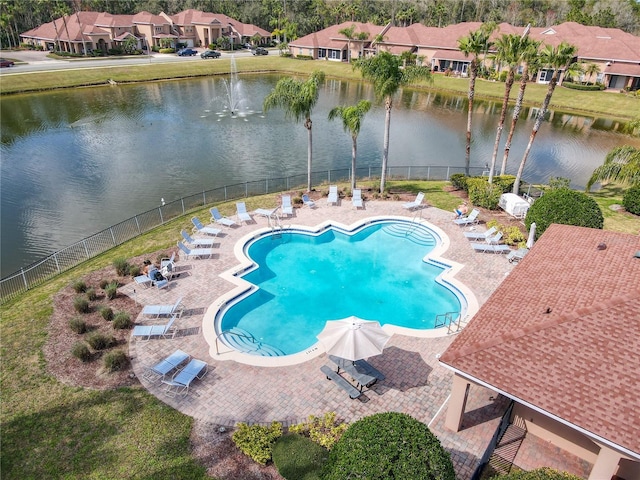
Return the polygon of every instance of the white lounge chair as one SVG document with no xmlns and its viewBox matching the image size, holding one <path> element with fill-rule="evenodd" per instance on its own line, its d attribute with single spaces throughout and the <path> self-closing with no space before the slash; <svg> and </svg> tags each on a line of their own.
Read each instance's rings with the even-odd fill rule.
<svg viewBox="0 0 640 480">
<path fill-rule="evenodd" d="M 491 227 L 490 229 L 484 232 L 464 232 L 464 235 L 467 239 L 472 240 L 485 240 L 485 241 L 497 232 L 497 228 L 495 227 Z"/>
<path fill-rule="evenodd" d="M 212 227 L 205 227 L 196 216 L 191 219 L 194 226 L 193 232 L 197 231 L 202 234 L 217 236 L 222 230 Z"/>
<path fill-rule="evenodd" d="M 212 248 L 215 244 L 215 240 L 210 238 L 196 238 L 192 237 L 189 233 L 182 229 L 181 233 L 186 245 L 191 248 L 193 247 L 197 248 L 201 247 Z"/>
<path fill-rule="evenodd" d="M 197 359 L 192 359 L 184 368 L 174 374 L 173 378 L 170 380 L 163 380 L 163 383 L 167 385 L 165 392 L 166 395 L 173 397 L 179 394 L 186 395 L 192 382 L 196 379 L 201 379 L 206 375 L 208 368 L 207 363 Z"/>
<path fill-rule="evenodd" d="M 496 234 L 489 237 L 485 239 L 485 242 L 489 244 L 495 245 L 499 244 L 503 236 L 503 232 L 497 232 Z"/>
<path fill-rule="evenodd" d="M 302 198 L 304 205 L 308 206 L 311 208 L 315 208 L 316 206 L 315 202 L 309 198 L 307 194 L 303 194 L 302 197 Z"/>
<path fill-rule="evenodd" d="M 178 241 L 177 244 L 180 250 L 185 254 L 186 258 L 192 257 L 199 258 L 208 257 L 206 258 L 211 258 L 213 254 L 213 248 L 198 248 L 190 249 L 180 241 Z"/>
<path fill-rule="evenodd" d="M 472 225 L 477 224 L 479 221 L 478 217 L 480 212 L 476 209 L 473 209 L 469 214 L 468 216 L 462 218 L 456 219 L 454 219 L 454 223 L 461 226 Z"/>
<path fill-rule="evenodd" d="M 352 202 L 353 206 L 357 209 L 360 208 L 364 208 L 363 203 L 362 195 L 361 193 L 361 189 L 353 189 L 352 196 Z"/>
<path fill-rule="evenodd" d="M 511 251 L 507 256 L 508 261 L 511 263 L 518 262 L 528 253 L 529 249 L 527 248 L 519 248 L 519 249 Z"/>
<path fill-rule="evenodd" d="M 489 252 L 494 253 L 507 253 L 511 251 L 511 249 L 508 245 L 500 244 L 476 243 L 471 243 L 472 248 L 476 251 L 485 253 Z"/>
<path fill-rule="evenodd" d="M 410 210 L 412 210 L 421 207 L 424 199 L 424 194 L 423 192 L 419 192 L 416 197 L 414 201 L 405 203 L 403 204 L 403 208 Z"/>
<path fill-rule="evenodd" d="M 338 203 L 338 189 L 337 185 L 330 185 L 329 190 L 328 198 L 327 200 L 327 204 L 332 204 L 337 205 Z"/>
<path fill-rule="evenodd" d="M 283 195 L 282 198 L 281 210 L 283 215 L 292 216 L 293 214 L 293 208 L 290 195 Z"/>
<path fill-rule="evenodd" d="M 181 296 L 174 305 L 148 305 L 143 308 L 142 313 L 144 315 L 158 317 L 162 316 L 177 315 L 179 316 L 182 312 L 181 306 L 182 298 Z"/>
<path fill-rule="evenodd" d="M 245 202 L 236 202 L 237 216 L 239 220 L 239 221 L 247 223 L 248 222 L 252 221 L 252 219 L 251 215 L 247 211 Z"/>
<path fill-rule="evenodd" d="M 212 214 L 211 222 L 220 224 L 224 226 L 230 227 L 237 224 L 235 221 L 227 217 L 222 216 L 217 207 L 212 207 L 210 210 L 211 216 Z"/>
<path fill-rule="evenodd" d="M 141 337 L 142 340 L 149 340 L 152 336 L 156 336 L 166 338 L 172 338 L 175 336 L 176 330 L 173 325 L 178 315 L 174 314 L 166 325 L 139 325 L 135 326 L 132 333 L 133 337 Z"/>
<path fill-rule="evenodd" d="M 143 378 L 153 382 L 159 379 L 162 379 L 172 371 L 178 368 L 181 364 L 190 359 L 191 356 L 181 350 L 177 350 L 156 364 L 150 367 L 143 373 Z"/>
</svg>

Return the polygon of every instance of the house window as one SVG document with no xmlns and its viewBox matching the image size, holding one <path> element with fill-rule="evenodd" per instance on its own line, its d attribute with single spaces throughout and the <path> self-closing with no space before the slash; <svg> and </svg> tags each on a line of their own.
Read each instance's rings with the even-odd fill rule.
<svg viewBox="0 0 640 480">
<path fill-rule="evenodd" d="M 327 55 L 327 49 L 321 48 L 319 48 L 318 51 L 318 57 L 321 58 L 325 58 Z"/>
<path fill-rule="evenodd" d="M 601 72 L 600 71 L 597 75 L 596 80 L 597 83 L 604 83 L 604 76 L 605 74 Z"/>
<path fill-rule="evenodd" d="M 328 53 L 328 58 L 331 59 L 336 60 L 340 60 L 341 58 L 341 51 L 339 50 L 329 50 Z"/>
<path fill-rule="evenodd" d="M 163 29 L 162 26 L 154 26 L 154 30 L 156 34 L 161 33 L 162 33 Z"/>
</svg>

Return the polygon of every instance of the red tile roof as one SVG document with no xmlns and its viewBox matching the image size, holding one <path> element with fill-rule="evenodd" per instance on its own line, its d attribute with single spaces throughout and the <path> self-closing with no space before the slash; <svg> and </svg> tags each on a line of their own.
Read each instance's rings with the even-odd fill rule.
<svg viewBox="0 0 640 480">
<path fill-rule="evenodd" d="M 320 31 L 310 34 L 289 42 L 289 46 L 301 47 L 342 49 L 347 47 L 347 41 L 346 37 L 338 32 L 344 29 L 349 28 L 355 24 L 355 33 L 366 32 L 369 34 L 369 41 L 373 41 L 378 34 L 382 33 L 384 27 L 370 23 L 352 22 L 344 22 L 338 25 L 334 25 Z"/>
<path fill-rule="evenodd" d="M 640 258 L 633 258 L 640 249 L 640 236 L 564 225 L 552 225 L 544 233 L 530 252 L 508 276 L 441 357 L 440 361 L 467 377 L 489 385 L 515 399 L 634 453 L 640 459 L 640 308 Z M 606 244 L 606 249 L 598 249 L 599 244 Z"/>
</svg>

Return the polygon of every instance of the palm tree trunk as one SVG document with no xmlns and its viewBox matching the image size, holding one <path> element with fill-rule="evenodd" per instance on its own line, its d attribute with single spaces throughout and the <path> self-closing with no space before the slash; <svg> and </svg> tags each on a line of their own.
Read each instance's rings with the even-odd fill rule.
<svg viewBox="0 0 640 480">
<path fill-rule="evenodd" d="M 386 182 L 386 175 L 388 160 L 389 141 L 390 125 L 392 102 L 392 98 L 388 95 L 385 100 L 385 108 L 386 112 L 385 119 L 385 127 L 384 132 L 383 151 L 382 166 L 380 186 L 380 191 L 381 195 L 384 191 Z"/>
<path fill-rule="evenodd" d="M 475 84 L 477 73 L 477 66 L 474 59 L 471 63 L 471 71 L 468 95 L 468 112 L 466 136 L 465 165 L 465 174 L 468 176 L 470 172 L 470 157 L 471 131 L 475 88 Z"/>
<path fill-rule="evenodd" d="M 312 122 L 310 118 L 307 118 L 304 125 L 308 132 L 308 158 L 307 173 L 308 177 L 307 184 L 307 192 L 311 192 L 312 182 L 311 183 L 312 171 Z"/>
<path fill-rule="evenodd" d="M 352 173 L 351 178 L 351 189 L 352 193 L 356 186 L 356 166 L 357 144 L 357 137 L 352 135 L 352 156 L 351 169 Z"/>
<path fill-rule="evenodd" d="M 506 172 L 506 168 L 511 146 L 512 139 L 514 134 L 516 125 L 519 118 L 522 107 L 526 86 L 528 79 L 528 68 L 525 64 L 521 79 L 520 86 L 514 109 L 512 120 L 509 133 L 505 145 L 504 155 L 503 157 L 500 175 L 504 175 Z"/>
<path fill-rule="evenodd" d="M 507 111 L 510 93 L 514 82 L 515 72 L 513 68 L 510 68 L 508 76 L 505 85 L 505 90 L 500 117 L 495 140 L 488 180 L 490 184 L 492 183 L 496 164 L 501 135 L 503 130 Z"/>
<path fill-rule="evenodd" d="M 558 75 L 558 70 L 555 70 L 549 85 L 548 90 L 540 110 L 538 113 L 529 141 L 519 167 L 513 187 L 513 193 L 517 195 L 519 192 L 519 188 L 524 168 L 533 143 L 546 113 L 553 93 L 557 83 Z"/>
</svg>

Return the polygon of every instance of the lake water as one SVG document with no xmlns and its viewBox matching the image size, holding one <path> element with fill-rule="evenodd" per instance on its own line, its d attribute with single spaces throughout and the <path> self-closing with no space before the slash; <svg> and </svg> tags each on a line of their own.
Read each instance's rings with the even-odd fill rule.
<svg viewBox="0 0 640 480">
<path fill-rule="evenodd" d="M 272 75 L 241 76 L 238 83 L 245 101 L 237 117 L 224 110 L 227 97 L 226 79 L 217 77 L 189 80 L 75 89 L 2 98 L 0 111 L 1 137 L 0 195 L 1 199 L 1 272 L 2 278 L 37 260 L 98 231 L 147 210 L 189 194 L 246 181 L 306 173 L 307 131 L 302 125 L 285 118 L 282 111 L 261 112 L 262 102 L 280 77 Z M 390 166 L 435 165 L 464 166 L 466 98 L 406 90 L 393 103 L 389 158 Z M 621 127 L 614 121 L 554 113 L 539 131 L 524 174 L 528 182 L 547 181 L 551 175 L 570 178 L 574 186 L 583 187 L 594 168 L 601 164 L 608 150 L 627 143 L 640 148 L 640 141 L 615 132 Z M 327 121 L 328 111 L 336 105 L 352 104 L 363 98 L 374 99 L 369 84 L 328 79 L 313 114 L 314 171 L 349 168 L 352 138 L 342 130 L 341 121 Z M 481 167 L 490 161 L 500 104 L 477 101 L 477 112 L 474 117 L 471 165 Z M 365 118 L 358 140 L 358 165 L 379 168 L 381 161 L 384 107 L 376 104 Z M 524 110 L 513 144 L 508 173 L 515 173 L 533 125 L 534 109 Z"/>
</svg>

